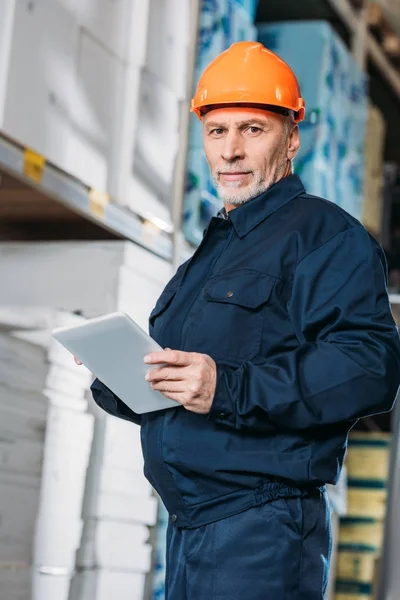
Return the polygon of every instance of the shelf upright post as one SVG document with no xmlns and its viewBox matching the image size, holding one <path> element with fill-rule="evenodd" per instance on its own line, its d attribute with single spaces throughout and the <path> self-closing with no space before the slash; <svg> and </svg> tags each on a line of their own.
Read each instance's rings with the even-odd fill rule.
<svg viewBox="0 0 400 600">
<path fill-rule="evenodd" d="M 357 11 L 357 23 L 355 28 L 352 33 L 352 53 L 356 62 L 362 71 L 366 71 L 367 65 L 367 36 L 368 32 L 367 15 L 367 0 L 362 0 Z"/>
<path fill-rule="evenodd" d="M 187 158 L 189 146 L 190 100 L 192 96 L 197 56 L 197 47 L 201 0 L 191 0 L 190 27 L 190 41 L 187 60 L 187 84 L 185 92 L 185 98 L 181 104 L 179 144 L 177 156 L 174 171 L 174 178 L 172 192 L 172 212 L 173 232 L 172 236 L 173 246 L 173 266 L 176 270 L 181 261 L 182 251 L 182 217 L 185 194 L 186 175 L 187 165 Z"/>
</svg>

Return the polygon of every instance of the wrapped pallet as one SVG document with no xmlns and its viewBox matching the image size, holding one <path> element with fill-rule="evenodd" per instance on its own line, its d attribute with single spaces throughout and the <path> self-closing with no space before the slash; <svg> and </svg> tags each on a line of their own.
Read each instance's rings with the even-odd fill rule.
<svg viewBox="0 0 400 600">
<path fill-rule="evenodd" d="M 383 212 L 383 191 L 384 179 L 383 175 L 384 161 L 384 150 L 386 127 L 385 119 L 381 111 L 369 102 L 368 109 L 368 114 L 366 132 L 365 155 L 365 184 L 364 207 L 362 221 L 364 225 L 377 239 L 381 239 Z"/>
<path fill-rule="evenodd" d="M 52 426 L 46 432 L 46 445 L 42 434 L 42 453 L 39 458 L 31 452 L 29 460 L 35 466 L 44 459 L 43 468 L 50 474 L 45 487 L 36 482 L 36 510 L 32 511 L 31 546 L 36 514 L 35 555 L 34 600 L 66 600 L 65 589 L 69 590 L 68 600 L 108 600 L 113 597 L 123 600 L 143 600 L 146 578 L 151 568 L 152 547 L 149 538 L 149 526 L 155 525 L 157 514 L 157 500 L 144 476 L 139 426 L 108 416 L 91 401 L 89 407 L 95 417 L 92 446 L 80 456 L 76 433 L 87 441 L 84 423 L 52 412 Z M 171 264 L 131 242 L 36 243 L 0 244 L 0 277 L 9 282 L 2 299 L 10 305 L 19 305 L 21 313 L 29 307 L 56 306 L 69 311 L 80 312 L 85 317 L 121 310 L 131 315 L 146 330 L 148 316 L 171 272 Z M 58 345 L 50 353 L 55 365 L 45 383 L 46 372 L 37 371 L 38 385 L 48 385 L 58 402 L 71 402 L 71 394 L 76 396 L 80 381 L 86 369 L 75 366 L 71 356 L 67 353 L 68 373 Z M 9 366 L 3 373 L 12 373 L 21 385 L 32 385 L 32 373 L 23 368 L 14 373 Z M 79 490 L 72 481 L 84 474 L 88 463 L 87 476 Z M 88 381 L 85 381 L 83 412 L 87 410 Z M 7 570 L 7 582 L 14 581 Z M 17 348 L 13 354 L 24 356 Z M 70 324 L 77 317 L 70 314 Z M 72 486 L 67 493 L 67 480 Z M 18 600 L 10 594 L 7 599 Z M 83 418 L 93 416 L 83 413 Z"/>
<path fill-rule="evenodd" d="M 201 4 L 197 59 L 195 77 L 196 84 L 207 65 L 223 51 L 227 49 L 232 43 L 245 40 L 255 40 L 257 36 L 257 31 L 254 24 L 257 0 L 203 0 Z M 195 245 L 201 243 L 203 230 L 207 226 L 210 219 L 222 205 L 219 199 L 203 152 L 202 135 L 202 124 L 194 114 L 191 114 L 189 148 L 183 225 L 186 238 Z"/>
<path fill-rule="evenodd" d="M 81 531 L 81 508 L 91 441 L 93 417 L 86 413 L 87 403 L 85 396 L 92 375 L 85 369 L 79 370 L 66 351 L 61 351 L 51 342 L 50 328 L 63 324 L 65 318 L 71 321 L 80 321 L 79 317 L 62 314 L 47 309 L 42 315 L 24 309 L 0 310 L 0 320 L 3 328 L 0 334 L 0 464 L 0 589 L 6 599 L 15 600 L 28 597 L 36 600 L 56 597 L 60 600 L 68 600 L 70 581 Z M 46 324 L 46 329 L 36 329 Z"/>
<path fill-rule="evenodd" d="M 339 535 L 339 549 L 336 573 L 336 600 L 372 600 L 377 560 L 381 554 L 386 509 L 388 469 L 391 435 L 383 432 L 352 432 L 349 437 L 349 444 L 346 465 L 348 473 L 348 508 L 347 515 L 341 519 Z"/>
<path fill-rule="evenodd" d="M 306 105 L 306 119 L 300 125 L 301 148 L 294 161 L 294 170 L 302 179 L 307 191 L 336 203 L 357 218 L 361 218 L 363 209 L 365 124 L 367 115 L 366 76 L 360 69 L 343 42 L 326 21 L 264 23 L 258 26 L 258 38 L 266 47 L 275 52 L 290 65 L 297 76 Z"/>
</svg>

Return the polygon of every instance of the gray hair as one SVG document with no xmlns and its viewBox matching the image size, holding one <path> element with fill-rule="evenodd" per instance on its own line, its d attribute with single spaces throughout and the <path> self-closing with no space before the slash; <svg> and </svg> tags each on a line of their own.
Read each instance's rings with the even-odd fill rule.
<svg viewBox="0 0 400 600">
<path fill-rule="evenodd" d="M 283 117 L 282 115 L 282 120 L 284 128 L 285 134 L 288 137 L 292 130 L 294 125 L 294 116 L 292 112 L 290 112 L 288 116 L 284 115 Z"/>
</svg>

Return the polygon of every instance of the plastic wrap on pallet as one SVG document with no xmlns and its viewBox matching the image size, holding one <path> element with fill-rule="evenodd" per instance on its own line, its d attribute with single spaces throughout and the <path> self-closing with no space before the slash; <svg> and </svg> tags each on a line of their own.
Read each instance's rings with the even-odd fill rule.
<svg viewBox="0 0 400 600">
<path fill-rule="evenodd" d="M 383 200 L 384 170 L 384 150 L 386 131 L 386 123 L 383 113 L 375 106 L 370 103 L 368 109 L 368 117 L 366 134 L 365 155 L 365 198 L 363 216 L 363 224 L 375 237 L 380 238 L 382 233 L 383 217 L 383 211 L 384 207 Z"/>
<path fill-rule="evenodd" d="M 246 12 L 251 21 L 254 21 L 256 16 L 257 9 L 259 1 L 257 0 L 233 0 L 235 3 L 242 7 Z"/>
<path fill-rule="evenodd" d="M 197 58 L 195 77 L 196 83 L 201 74 L 207 66 L 216 56 L 229 47 L 232 43 L 247 40 L 255 40 L 257 37 L 257 30 L 254 24 L 253 10 L 249 12 L 249 7 L 246 7 L 247 2 L 236 0 L 203 0 L 201 4 L 199 24 Z"/>
<path fill-rule="evenodd" d="M 196 245 L 201 242 L 204 230 L 213 215 L 221 208 L 222 204 L 218 198 L 210 172 L 208 164 L 205 158 L 203 149 L 190 149 L 186 182 L 185 210 L 183 217 L 183 226 L 186 237 L 192 243 Z"/>
<path fill-rule="evenodd" d="M 254 19 L 258 1 L 252 0 L 203 0 L 201 4 L 197 61 L 195 75 L 195 86 L 206 67 L 219 54 L 235 42 L 247 40 L 255 40 L 257 36 L 257 31 L 254 25 Z M 196 245 L 201 241 L 203 231 L 210 219 L 222 205 L 218 198 L 202 148 L 202 123 L 193 114 L 191 118 L 189 143 L 190 147 L 187 178 L 184 217 L 184 232 L 187 240 Z"/>
<path fill-rule="evenodd" d="M 161 501 L 159 505 L 157 524 L 157 531 L 155 544 L 155 548 L 153 572 L 152 595 L 152 600 L 164 600 L 165 596 L 166 555 L 166 537 L 169 515 L 165 507 Z"/>
<path fill-rule="evenodd" d="M 337 515 L 342 516 L 346 514 L 347 510 L 347 471 L 345 467 L 342 470 L 340 477 L 336 485 L 327 485 L 328 496 L 331 508 Z"/>
<path fill-rule="evenodd" d="M 328 23 L 323 21 L 308 22 L 286 22 L 260 25 L 258 29 L 260 41 L 267 47 L 281 56 L 292 68 L 297 75 L 306 104 L 306 120 L 300 125 L 301 148 L 294 162 L 295 170 L 302 178 L 308 192 L 331 200 L 359 219 L 362 215 L 364 172 L 364 149 L 367 102 L 366 94 L 367 82 L 365 74 L 358 68 L 346 47 Z"/>
</svg>

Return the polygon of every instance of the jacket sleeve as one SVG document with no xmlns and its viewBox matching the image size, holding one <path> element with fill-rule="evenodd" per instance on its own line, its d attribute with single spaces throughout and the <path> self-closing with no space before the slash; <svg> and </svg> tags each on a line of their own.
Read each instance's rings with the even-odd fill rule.
<svg viewBox="0 0 400 600">
<path fill-rule="evenodd" d="M 110 415 L 114 416 L 139 424 L 141 423 L 141 415 L 135 413 L 126 405 L 107 387 L 97 379 L 95 379 L 91 386 L 91 390 L 93 398 L 97 405 Z"/>
<path fill-rule="evenodd" d="M 288 311 L 299 345 L 295 350 L 279 354 L 264 362 L 246 362 L 236 369 L 223 365 L 217 365 L 217 386 L 209 418 L 220 424 L 236 428 L 251 428 L 262 431 L 285 429 L 298 430 L 327 426 L 390 410 L 393 405 L 400 382 L 400 347 L 398 331 L 392 317 L 386 288 L 387 278 L 386 262 L 382 249 L 362 226 L 356 226 L 338 234 L 301 260 L 296 267 Z"/>
</svg>

